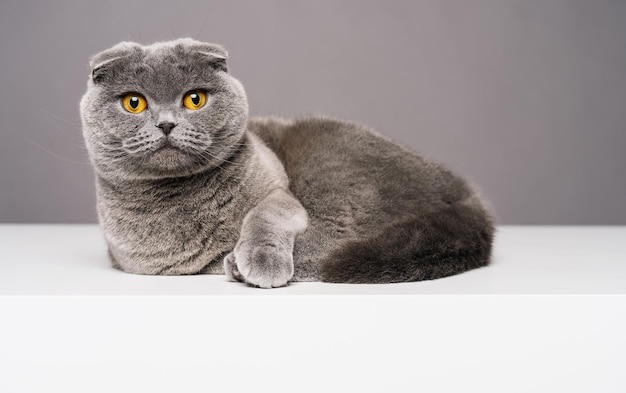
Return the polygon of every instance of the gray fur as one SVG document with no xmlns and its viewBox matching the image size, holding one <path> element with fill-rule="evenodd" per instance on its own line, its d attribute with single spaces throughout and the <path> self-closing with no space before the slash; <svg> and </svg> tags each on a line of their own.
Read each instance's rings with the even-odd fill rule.
<svg viewBox="0 0 626 393">
<path fill-rule="evenodd" d="M 140 274 L 167 274 L 226 273 L 229 278 L 264 288 L 283 286 L 292 281 L 370 282 L 375 283 L 433 279 L 488 264 L 493 236 L 493 220 L 468 184 L 439 164 L 425 160 L 360 125 L 324 118 L 294 120 L 248 118 L 247 98 L 241 84 L 228 73 L 226 51 L 219 46 L 186 39 L 146 46 L 124 42 L 95 56 L 91 61 L 92 72 L 81 105 L 84 137 L 96 175 L 99 220 L 104 231 L 113 265 L 125 271 Z M 149 109 L 139 114 L 127 113 L 119 103 L 123 94 L 131 92 L 145 95 Z M 208 93 L 205 107 L 192 112 L 181 105 L 185 92 L 200 89 Z M 164 120 L 177 124 L 168 136 L 155 125 Z"/>
</svg>

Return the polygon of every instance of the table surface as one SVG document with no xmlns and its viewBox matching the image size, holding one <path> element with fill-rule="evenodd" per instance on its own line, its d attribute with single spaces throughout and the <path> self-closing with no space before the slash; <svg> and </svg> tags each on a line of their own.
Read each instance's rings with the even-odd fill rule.
<svg viewBox="0 0 626 393">
<path fill-rule="evenodd" d="M 399 295 L 424 294 L 626 294 L 626 226 L 500 226 L 497 231 L 492 264 L 487 267 L 438 280 L 396 284 L 366 285 L 315 283 L 293 283 L 284 288 L 264 290 L 228 281 L 220 275 L 170 276 L 145 276 L 123 273 L 112 268 L 107 260 L 106 247 L 100 229 L 95 225 L 25 225 L 1 224 L 0 229 L 0 295 L 228 295 Z"/>
<path fill-rule="evenodd" d="M 345 285 L 322 283 L 296 283 L 280 289 L 262 290 L 227 281 L 224 276 L 138 276 L 118 271 L 110 267 L 102 234 L 96 225 L 0 225 L 0 370 L 0 392 L 105 392 L 118 391 L 183 392 L 270 390 L 280 392 L 303 391 L 413 392 L 417 389 L 430 392 L 478 391 L 485 392 L 626 392 L 626 338 L 626 227 L 498 227 L 492 266 L 428 282 L 379 285 Z"/>
</svg>

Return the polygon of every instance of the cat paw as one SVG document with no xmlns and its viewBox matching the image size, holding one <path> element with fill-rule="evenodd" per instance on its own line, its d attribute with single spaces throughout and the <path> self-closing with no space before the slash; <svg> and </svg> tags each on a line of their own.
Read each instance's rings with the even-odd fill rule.
<svg viewBox="0 0 626 393">
<path fill-rule="evenodd" d="M 273 288 L 285 286 L 293 276 L 294 271 L 293 258 L 291 253 L 282 251 L 275 247 L 263 245 L 265 246 L 248 247 L 237 249 L 232 253 L 226 256 L 224 262 L 225 270 L 228 277 L 261 288 Z"/>
<path fill-rule="evenodd" d="M 235 257 L 233 252 L 229 252 L 231 253 L 227 254 L 223 261 L 225 274 L 228 280 L 233 281 L 245 282 L 245 281 L 241 274 L 240 274 L 235 261 Z"/>
</svg>

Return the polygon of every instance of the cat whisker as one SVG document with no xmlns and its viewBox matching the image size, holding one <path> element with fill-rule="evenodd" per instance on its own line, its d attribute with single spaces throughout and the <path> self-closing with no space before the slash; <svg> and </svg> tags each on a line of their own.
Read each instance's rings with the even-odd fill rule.
<svg viewBox="0 0 626 393">
<path fill-rule="evenodd" d="M 91 165 L 90 161 L 84 162 L 78 161 L 64 157 L 56 153 L 55 153 L 48 149 L 33 141 L 30 141 L 31 143 L 44 151 L 57 158 L 73 163 L 84 165 Z"/>
<path fill-rule="evenodd" d="M 198 39 L 204 28 L 208 19 L 209 15 L 208 11 L 201 26 L 198 32 L 194 38 L 197 39 Z"/>
<path fill-rule="evenodd" d="M 243 167 L 246 166 L 239 163 L 235 162 L 229 160 L 212 154 L 207 151 L 203 151 L 205 152 L 199 152 L 195 154 L 200 157 L 205 159 L 208 158 L 212 159 L 217 160 L 221 163 L 228 163 L 232 165 Z"/>
<path fill-rule="evenodd" d="M 79 121 L 73 121 L 62 118 L 52 113 L 46 111 L 40 108 L 37 110 L 42 113 L 55 119 L 56 120 L 61 121 L 68 124 L 79 126 L 81 126 L 81 122 Z"/>
</svg>

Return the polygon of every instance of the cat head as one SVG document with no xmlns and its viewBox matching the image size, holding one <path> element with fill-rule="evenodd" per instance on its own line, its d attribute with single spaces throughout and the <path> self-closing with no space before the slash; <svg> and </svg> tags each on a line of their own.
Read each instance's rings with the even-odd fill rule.
<svg viewBox="0 0 626 393">
<path fill-rule="evenodd" d="M 144 46 L 131 42 L 123 42 L 92 57 L 87 91 L 82 98 L 80 106 L 84 137 L 91 161 L 100 175 L 113 180 L 150 179 L 185 176 L 218 166 L 226 160 L 241 146 L 248 115 L 248 107 L 245 92 L 239 81 L 229 75 L 226 62 L 228 54 L 222 47 L 189 39 L 181 39 Z"/>
</svg>

